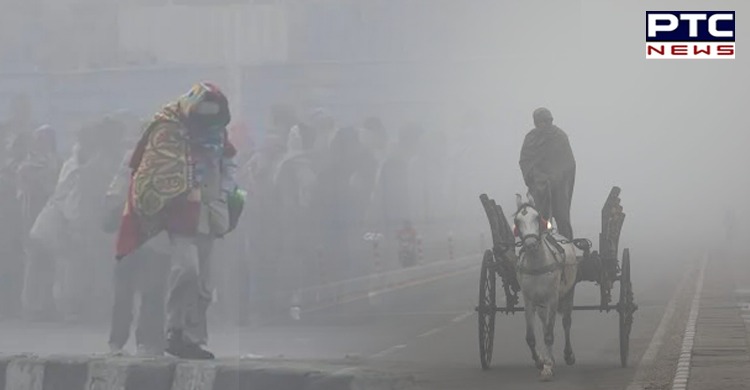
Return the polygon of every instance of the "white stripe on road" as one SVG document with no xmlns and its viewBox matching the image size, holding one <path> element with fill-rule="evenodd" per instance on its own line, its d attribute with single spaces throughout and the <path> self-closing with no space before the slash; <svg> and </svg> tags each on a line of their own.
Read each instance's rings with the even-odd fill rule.
<svg viewBox="0 0 750 390">
<path fill-rule="evenodd" d="M 394 352 L 398 350 L 407 347 L 405 346 L 407 345 L 403 344 L 401 345 L 397 345 L 389 348 L 370 356 L 373 358 L 381 358 Z"/>
<path fill-rule="evenodd" d="M 341 298 L 340 300 L 319 306 L 302 310 L 302 313 L 306 314 L 326 309 L 344 304 L 375 297 L 382 294 L 389 293 L 407 288 L 421 285 L 470 272 L 475 272 L 481 265 L 473 265 L 455 271 L 439 274 L 425 278 L 411 280 L 381 289 L 359 294 L 353 294 L 352 296 L 345 298 Z"/>
<path fill-rule="evenodd" d="M 348 366 L 350 367 L 345 367 L 341 369 L 337 370 L 332 373 L 333 376 L 341 376 L 353 374 L 357 372 L 358 368 L 354 366 Z"/>
<path fill-rule="evenodd" d="M 450 320 L 453 323 L 458 323 L 463 321 L 472 316 L 474 312 L 468 311 Z M 427 337 L 435 334 L 447 328 L 447 326 L 442 326 L 437 328 L 436 328 L 423 333 L 417 336 L 419 338 Z"/>
<path fill-rule="evenodd" d="M 670 300 L 658 326 L 646 350 L 639 361 L 637 370 L 633 380 L 626 390 L 641 390 L 645 388 L 645 376 L 647 368 L 653 363 L 663 343 L 669 324 L 672 322 L 676 309 L 677 302 L 689 279 L 693 267 L 689 267 L 685 271 Z"/>
<path fill-rule="evenodd" d="M 419 338 L 429 337 L 431 335 L 438 333 L 444 329 L 441 327 L 438 328 L 435 328 L 425 332 L 417 336 Z"/>
<path fill-rule="evenodd" d="M 402 344 L 387 349 L 378 353 L 374 354 L 369 357 L 373 358 L 381 358 L 407 346 L 407 344 Z M 450 324 L 431 329 L 420 334 L 415 337 L 420 338 L 425 338 L 439 333 L 443 331 L 448 328 Z M 474 312 L 466 312 L 452 319 L 450 323 L 457 323 L 462 321 L 471 316 Z"/>
<path fill-rule="evenodd" d="M 473 311 L 469 311 L 452 319 L 451 321 L 455 323 L 461 322 L 462 321 L 473 315 L 474 312 Z"/>
<path fill-rule="evenodd" d="M 672 390 L 686 390 L 690 372 L 690 365 L 692 357 L 692 352 L 696 331 L 696 324 L 698 315 L 706 265 L 708 261 L 708 257 L 706 257 L 703 262 L 698 280 L 696 289 L 692 303 L 687 325 L 684 335 L 681 353 L 673 382 Z"/>
<path fill-rule="evenodd" d="M 358 283 L 365 283 L 374 278 L 384 278 L 420 271 L 438 268 L 442 266 L 466 263 L 467 265 L 471 265 L 477 257 L 481 260 L 482 253 L 475 253 L 452 260 L 443 260 L 422 264 L 412 267 L 401 268 L 342 280 L 314 286 L 303 289 L 299 293 L 304 295 L 323 289 L 333 288 L 355 282 Z"/>
<path fill-rule="evenodd" d="M 439 333 L 447 329 L 452 326 L 451 324 L 459 323 L 471 317 L 475 313 L 472 311 L 468 311 L 452 319 L 449 324 L 434 328 L 424 332 L 418 335 L 417 338 L 425 338 Z M 405 348 L 408 344 L 403 344 L 392 347 L 380 352 L 370 356 L 372 358 L 381 358 L 385 356 L 394 352 L 399 349 Z M 504 298 L 502 298 L 500 305 L 504 304 Z"/>
</svg>

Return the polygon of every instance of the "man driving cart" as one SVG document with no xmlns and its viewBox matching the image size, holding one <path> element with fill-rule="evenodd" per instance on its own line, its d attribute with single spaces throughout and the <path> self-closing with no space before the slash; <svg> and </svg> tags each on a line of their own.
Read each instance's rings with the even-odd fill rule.
<svg viewBox="0 0 750 390">
<path fill-rule="evenodd" d="M 570 218 L 570 209 L 575 180 L 576 162 L 566 133 L 553 123 L 553 117 L 549 109 L 541 107 L 533 111 L 534 128 L 526 135 L 522 148 L 519 162 L 525 183 L 536 202 L 542 217 L 548 221 L 554 218 L 556 222 L 559 233 L 569 239 L 573 240 L 573 234 Z"/>
</svg>

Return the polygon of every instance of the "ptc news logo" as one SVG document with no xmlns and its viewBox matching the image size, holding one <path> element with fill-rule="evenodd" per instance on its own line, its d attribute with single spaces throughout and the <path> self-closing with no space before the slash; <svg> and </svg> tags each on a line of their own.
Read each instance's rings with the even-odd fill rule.
<svg viewBox="0 0 750 390">
<path fill-rule="evenodd" d="M 647 11 L 646 59 L 735 59 L 735 11 Z"/>
</svg>

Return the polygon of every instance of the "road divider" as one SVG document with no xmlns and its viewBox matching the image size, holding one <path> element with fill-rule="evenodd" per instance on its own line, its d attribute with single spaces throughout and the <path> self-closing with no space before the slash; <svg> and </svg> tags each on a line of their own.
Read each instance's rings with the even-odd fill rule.
<svg viewBox="0 0 750 390">
<path fill-rule="evenodd" d="M 169 358 L 139 358 L 64 356 L 44 358 L 24 356 L 0 356 L 0 390 L 240 390 L 245 389 L 334 390 L 403 389 L 414 383 L 410 376 L 387 374 L 335 362 L 289 361 L 283 360 L 239 359 L 202 362 L 190 362 Z"/>
</svg>

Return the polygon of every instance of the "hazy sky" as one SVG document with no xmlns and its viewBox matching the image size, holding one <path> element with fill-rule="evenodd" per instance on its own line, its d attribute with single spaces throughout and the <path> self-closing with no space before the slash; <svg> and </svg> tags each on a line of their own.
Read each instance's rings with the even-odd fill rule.
<svg viewBox="0 0 750 390">
<path fill-rule="evenodd" d="M 532 127 L 531 112 L 535 107 L 544 105 L 551 109 L 558 125 L 569 134 L 578 165 L 573 211 L 573 228 L 593 238 L 599 224 L 599 214 L 604 198 L 612 185 L 621 185 L 623 204 L 628 215 L 622 238 L 636 240 L 687 237 L 715 239 L 724 232 L 715 230 L 723 220 L 725 210 L 733 209 L 746 218 L 750 209 L 744 200 L 750 190 L 749 159 L 746 151 L 750 135 L 746 117 L 750 80 L 747 73 L 748 62 L 743 54 L 742 21 L 747 1 L 654 1 L 646 3 L 607 1 L 527 1 L 498 4 L 496 16 L 503 21 L 495 40 L 483 39 L 484 44 L 496 45 L 500 59 L 495 73 L 488 71 L 484 85 L 496 84 L 496 97 L 487 96 L 495 108 L 490 114 L 497 125 L 493 142 L 497 147 L 497 163 L 503 172 L 512 170 L 513 176 L 492 188 L 505 206 L 512 207 L 512 194 L 523 188 L 517 162 L 523 135 Z M 733 10 L 737 12 L 737 59 L 726 61 L 684 60 L 658 61 L 645 59 L 645 10 Z"/>
<path fill-rule="evenodd" d="M 573 1 L 416 0 L 403 2 L 403 15 L 393 19 L 394 26 L 381 21 L 380 34 L 397 25 L 405 46 L 420 41 L 402 51 L 426 59 L 425 68 L 404 79 L 426 80 L 415 94 L 442 102 L 413 115 L 418 120 L 444 128 L 454 146 L 456 142 L 473 143 L 481 151 L 469 156 L 481 170 L 474 173 L 475 185 L 465 190 L 467 200 L 460 205 L 469 213 L 482 215 L 476 192 L 486 191 L 507 208 L 513 207 L 513 193 L 524 191 L 517 160 L 524 135 L 532 126 L 531 113 L 537 106 L 547 106 L 555 116 L 557 124 L 569 134 L 578 165 L 573 207 L 573 227 L 584 236 L 596 237 L 602 203 L 612 185 L 621 185 L 623 202 L 628 216 L 624 236 L 636 239 L 715 236 L 726 209 L 733 209 L 742 217 L 750 217 L 750 207 L 743 201 L 750 191 L 749 161 L 746 150 L 749 139 L 745 102 L 750 101 L 750 82 L 743 42 L 744 11 L 750 9 L 747 1 L 663 1 L 637 2 L 591 0 Z M 645 60 L 645 10 L 734 10 L 737 14 L 737 59 L 728 61 Z M 469 135 L 461 119 L 469 108 L 481 114 L 485 131 L 481 136 Z M 141 93 L 146 101 L 154 100 L 167 93 L 153 89 L 112 93 L 113 109 L 121 108 L 119 98 Z M 372 102 L 402 99 L 396 84 L 383 96 L 369 96 Z M 252 90 L 254 101 L 262 100 L 263 91 Z M 374 0 L 364 8 L 385 4 L 387 0 Z M 388 112 L 364 112 L 360 115 L 379 114 L 388 119 Z M 250 118 L 250 123 L 261 123 L 266 119 Z M 400 124 L 394 121 L 387 123 L 391 130 Z M 345 82 L 360 83 L 364 80 L 353 78 Z"/>
</svg>

